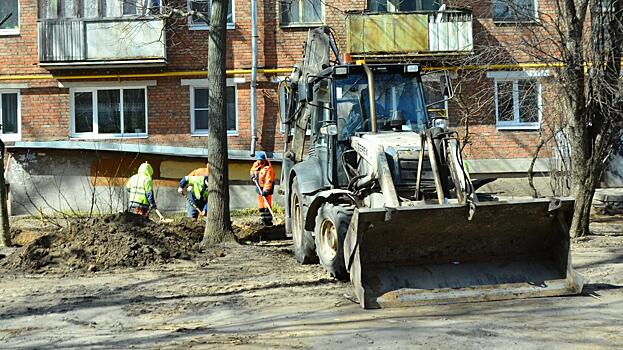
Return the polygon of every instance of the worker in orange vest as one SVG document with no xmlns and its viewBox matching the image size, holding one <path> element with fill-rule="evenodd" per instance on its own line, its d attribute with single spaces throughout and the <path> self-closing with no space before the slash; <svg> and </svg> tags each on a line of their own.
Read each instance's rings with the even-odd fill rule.
<svg viewBox="0 0 623 350">
<path fill-rule="evenodd" d="M 269 208 L 272 208 L 272 195 L 274 191 L 275 174 L 272 165 L 264 152 L 258 152 L 255 161 L 250 170 L 250 176 L 256 187 L 260 215 L 263 225 L 272 226 L 272 216 Z"/>
<path fill-rule="evenodd" d="M 190 176 L 209 176 L 209 163 L 206 163 L 206 167 L 204 168 L 198 168 L 192 171 L 187 175 Z"/>
</svg>

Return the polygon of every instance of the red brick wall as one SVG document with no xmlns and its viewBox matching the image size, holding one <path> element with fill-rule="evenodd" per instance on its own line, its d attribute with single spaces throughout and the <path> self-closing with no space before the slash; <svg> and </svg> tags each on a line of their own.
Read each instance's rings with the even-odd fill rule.
<svg viewBox="0 0 623 350">
<path fill-rule="evenodd" d="M 180 77 L 157 78 L 157 86 L 148 87 L 149 139 L 123 140 L 131 142 L 203 147 L 206 143 L 206 137 L 190 137 L 189 87 L 180 85 Z M 69 89 L 59 88 L 57 80 L 24 80 L 31 88 L 22 90 L 22 139 L 27 140 L 61 140 L 69 138 Z M 259 30 L 258 55 L 260 68 L 290 67 L 302 58 L 303 48 L 308 28 L 281 28 L 279 24 L 279 0 L 258 0 L 258 18 Z M 168 65 L 162 68 L 66 70 L 52 73 L 65 75 L 102 74 L 196 70 L 204 70 L 207 64 L 207 47 L 208 31 L 201 30 L 189 31 L 184 18 L 169 23 L 167 35 Z M 0 75 L 47 74 L 51 72 L 38 66 L 37 49 L 37 0 L 20 0 L 20 35 L 8 37 L 0 36 Z M 472 143 L 466 148 L 471 158 L 500 158 L 529 157 L 538 140 L 538 132 L 496 131 L 494 109 L 487 112 L 474 117 L 475 124 L 472 128 Z M 491 18 L 491 1 L 457 0 L 449 4 L 472 6 L 474 13 L 474 35 L 477 53 L 482 53 L 481 45 L 487 43 L 499 44 L 503 49 L 499 59 L 508 62 L 523 62 L 532 60 L 516 47 L 518 36 L 531 34 L 531 30 L 520 30 L 515 26 L 494 24 Z M 283 137 L 279 129 L 275 84 L 270 83 L 271 77 L 259 74 L 257 104 L 259 149 L 282 150 Z M 251 68 L 251 25 L 249 0 L 236 0 L 235 5 L 235 29 L 228 30 L 228 68 Z M 238 85 L 238 136 L 227 136 L 231 149 L 249 149 L 251 133 L 250 128 L 249 76 L 245 76 L 247 83 Z M 345 50 L 344 10 L 364 10 L 365 0 L 327 0 L 325 7 L 325 22 L 336 30 L 339 48 Z M 539 1 L 540 10 L 552 12 L 551 1 Z M 484 86 L 492 89 L 493 79 L 482 79 Z"/>
</svg>

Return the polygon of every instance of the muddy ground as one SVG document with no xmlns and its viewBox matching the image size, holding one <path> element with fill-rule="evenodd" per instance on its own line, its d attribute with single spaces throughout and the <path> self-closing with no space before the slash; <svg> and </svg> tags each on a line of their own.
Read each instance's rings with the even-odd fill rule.
<svg viewBox="0 0 623 350">
<path fill-rule="evenodd" d="M 35 219 L 15 224 L 16 241 L 23 247 L 1 251 L 6 256 L 0 260 L 0 349 L 30 348 L 45 349 L 69 348 L 124 349 L 131 348 L 162 349 L 211 348 L 263 349 L 354 348 L 365 349 L 462 348 L 518 348 L 527 349 L 564 348 L 578 349 L 621 348 L 623 338 L 623 217 L 598 217 L 592 224 L 594 235 L 573 242 L 573 263 L 587 281 L 583 295 L 579 296 L 375 310 L 362 310 L 353 300 L 349 285 L 328 277 L 319 265 L 299 265 L 294 261 L 290 240 L 267 240 L 257 234 L 258 227 L 253 218 L 236 218 L 237 232 L 242 243 L 231 242 L 209 249 L 201 249 L 194 244 L 200 236 L 201 226 L 182 221 L 166 224 L 142 222 L 141 230 L 127 229 L 127 217 L 115 216 L 81 224 L 80 229 L 42 228 Z M 278 237 L 280 227 L 263 232 L 264 236 Z M 38 265 L 33 262 L 37 257 L 46 262 Z"/>
</svg>

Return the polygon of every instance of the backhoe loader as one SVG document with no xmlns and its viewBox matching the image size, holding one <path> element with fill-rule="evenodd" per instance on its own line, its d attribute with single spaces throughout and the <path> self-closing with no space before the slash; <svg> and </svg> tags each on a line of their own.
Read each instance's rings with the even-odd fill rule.
<svg viewBox="0 0 623 350">
<path fill-rule="evenodd" d="M 371 308 L 438 303 L 467 302 L 576 294 L 582 290 L 582 278 L 572 269 L 568 230 L 573 212 L 573 198 L 534 199 L 517 201 L 487 200 L 476 193 L 478 182 L 472 180 L 465 168 L 457 134 L 449 129 L 446 117 L 428 112 L 434 101 L 426 101 L 422 80 L 424 74 L 419 64 L 347 64 L 342 62 L 329 28 L 323 27 L 309 31 L 303 60 L 280 86 L 280 109 L 286 137 L 281 183 L 286 199 L 286 232 L 292 235 L 296 260 L 302 263 L 319 263 L 335 278 L 351 281 L 357 298 L 362 307 Z M 452 98 L 452 89 L 449 74 L 441 74 L 440 85 L 445 98 Z"/>
</svg>

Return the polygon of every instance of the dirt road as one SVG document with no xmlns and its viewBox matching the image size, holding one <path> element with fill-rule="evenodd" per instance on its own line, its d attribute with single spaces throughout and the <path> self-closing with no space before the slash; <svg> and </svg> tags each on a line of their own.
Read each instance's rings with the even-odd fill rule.
<svg viewBox="0 0 623 350">
<path fill-rule="evenodd" d="M 298 265 L 292 256 L 290 241 L 273 241 L 248 245 L 226 244 L 218 254 L 205 254 L 190 260 L 175 259 L 170 262 L 143 267 L 91 272 L 62 270 L 33 274 L 3 269 L 0 290 L 0 349 L 29 348 L 47 349 L 70 348 L 141 348 L 184 349 L 188 348 L 287 349 L 372 349 L 461 348 L 466 349 L 499 348 L 542 349 L 560 348 L 583 349 L 620 348 L 623 340 L 623 220 L 609 219 L 592 225 L 597 235 L 574 242 L 573 263 L 588 281 L 582 296 L 376 310 L 363 310 L 351 300 L 349 286 L 328 277 L 319 265 Z"/>
</svg>

